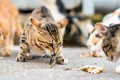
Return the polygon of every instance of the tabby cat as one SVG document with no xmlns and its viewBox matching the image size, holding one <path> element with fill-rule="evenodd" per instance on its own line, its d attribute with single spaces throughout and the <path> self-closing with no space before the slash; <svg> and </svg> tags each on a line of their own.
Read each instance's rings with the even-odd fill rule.
<svg viewBox="0 0 120 80">
<path fill-rule="evenodd" d="M 95 26 L 96 30 L 101 34 L 102 38 L 102 45 L 101 45 L 104 52 L 106 56 L 109 61 L 114 61 L 115 62 L 116 60 L 117 62 L 120 57 L 120 24 L 112 24 L 107 27 L 101 23 L 97 23 Z M 116 71 L 120 73 L 120 66 L 116 68 L 118 70 Z"/>
<path fill-rule="evenodd" d="M 50 57 L 50 65 L 53 66 L 57 63 L 60 64 L 67 64 L 68 61 L 62 57 L 61 49 L 63 41 L 62 36 L 62 32 L 61 32 L 65 25 L 66 27 L 67 23 L 67 19 L 63 19 L 59 22 L 55 22 L 50 12 L 50 10 L 49 10 L 44 6 L 42 6 L 39 8 L 34 9 L 31 15 L 28 19 L 25 25 L 23 33 L 21 37 L 20 44 L 20 49 L 17 57 L 17 61 L 21 61 L 24 62 L 30 59 L 32 59 L 32 55 L 30 53 L 31 50 L 37 53 L 41 53 L 46 55 Z"/>
<path fill-rule="evenodd" d="M 19 13 L 17 7 L 9 0 L 0 0 L 0 56 L 4 56 L 2 57 L 9 56 L 11 54 L 11 50 L 14 43 L 13 40 L 14 42 L 14 37 L 16 31 L 19 36 L 20 36 L 22 32 L 22 29 L 19 22 Z"/>
</svg>

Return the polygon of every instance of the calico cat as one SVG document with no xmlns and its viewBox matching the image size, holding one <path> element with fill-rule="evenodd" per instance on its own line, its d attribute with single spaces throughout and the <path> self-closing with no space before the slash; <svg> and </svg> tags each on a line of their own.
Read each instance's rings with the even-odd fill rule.
<svg viewBox="0 0 120 80">
<path fill-rule="evenodd" d="M 44 6 L 42 6 L 39 8 L 34 9 L 31 15 L 27 21 L 25 25 L 23 33 L 21 37 L 20 44 L 20 49 L 17 57 L 17 61 L 21 61 L 24 62 L 30 59 L 32 59 L 32 57 L 30 53 L 31 50 L 35 51 L 37 53 L 44 54 L 50 57 L 50 63 L 51 67 L 55 65 L 55 63 L 62 64 L 67 64 L 67 59 L 64 59 L 61 52 L 61 48 L 63 43 L 62 34 L 62 30 L 67 24 L 67 19 L 61 19 L 61 21 L 59 22 L 54 21 L 54 20 L 49 9 Z"/>
<path fill-rule="evenodd" d="M 102 38 L 96 29 L 97 28 L 92 27 L 94 26 L 89 24 L 87 26 L 87 30 L 89 34 L 89 37 L 87 41 L 87 45 L 90 51 L 90 54 L 94 56 L 98 57 L 101 56 L 99 57 L 104 57 L 105 56 L 103 51 L 101 47 L 102 42 Z M 108 14 L 103 18 L 102 23 L 103 24 L 108 27 L 110 27 L 108 26 L 112 24 L 116 24 L 120 23 L 120 8 L 118 9 L 113 12 Z"/>
<path fill-rule="evenodd" d="M 7 56 L 9 56 L 11 54 L 11 50 L 14 43 L 14 37 L 16 31 L 19 36 L 20 36 L 22 32 L 22 29 L 19 22 L 19 12 L 17 8 L 11 1 L 12 0 L 0 0 L 0 55 L 4 57 Z"/>
<path fill-rule="evenodd" d="M 114 61 L 115 62 L 116 60 L 117 62 L 120 57 L 120 24 L 112 24 L 108 26 L 108 27 L 104 25 L 101 23 L 97 23 L 95 26 L 95 27 L 98 32 L 102 37 L 102 45 L 101 46 L 106 56 L 109 61 Z M 115 68 L 118 69 L 116 71 L 120 73 L 120 67 Z"/>
<path fill-rule="evenodd" d="M 93 57 L 105 57 L 105 55 L 101 47 L 102 42 L 102 38 L 100 34 L 98 32 L 93 26 L 94 25 L 88 24 L 87 23 L 87 28 L 89 35 L 89 37 L 87 41 L 87 45 L 89 49 L 89 55 Z"/>
</svg>

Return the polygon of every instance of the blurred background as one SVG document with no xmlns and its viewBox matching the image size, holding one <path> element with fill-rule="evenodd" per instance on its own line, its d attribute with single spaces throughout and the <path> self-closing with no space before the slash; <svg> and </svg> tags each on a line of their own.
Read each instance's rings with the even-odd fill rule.
<svg viewBox="0 0 120 80">
<path fill-rule="evenodd" d="M 102 21 L 103 17 L 107 14 L 111 12 L 112 12 L 120 7 L 120 0 L 12 0 L 19 9 L 20 13 L 20 20 L 22 25 L 24 25 L 25 21 L 30 15 L 33 9 L 42 5 L 44 5 L 50 9 L 53 16 L 56 21 L 58 21 L 62 18 L 66 18 L 70 21 L 69 22 L 66 28 L 63 33 L 64 39 L 64 46 L 78 46 L 85 47 L 86 45 L 86 41 L 88 37 L 88 32 L 85 25 L 90 24 L 94 25 L 97 21 L 98 22 Z M 15 38 L 15 44 L 18 44 L 19 42 L 18 38 Z"/>
</svg>

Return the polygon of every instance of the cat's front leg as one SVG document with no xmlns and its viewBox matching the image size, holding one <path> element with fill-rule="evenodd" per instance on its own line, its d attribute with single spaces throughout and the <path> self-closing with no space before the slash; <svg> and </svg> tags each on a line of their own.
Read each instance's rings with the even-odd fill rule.
<svg viewBox="0 0 120 80">
<path fill-rule="evenodd" d="M 56 62 L 56 53 L 53 53 L 50 58 L 50 63 L 49 63 L 51 67 L 55 66 Z"/>
<path fill-rule="evenodd" d="M 61 53 L 61 48 L 59 48 L 57 54 L 56 59 L 56 63 L 59 64 L 64 64 L 62 65 L 67 64 L 68 64 L 68 60 L 63 58 L 62 51 Z"/>
<path fill-rule="evenodd" d="M 22 38 L 20 41 L 20 48 L 17 58 L 16 56 L 16 60 L 22 62 L 26 62 L 28 60 L 32 59 L 32 55 L 30 54 L 30 50 L 29 45 L 26 41 L 25 39 L 27 38 L 23 37 Z"/>
<path fill-rule="evenodd" d="M 32 58 L 32 54 L 31 56 L 30 51 L 28 45 L 24 44 L 25 45 L 21 45 L 20 48 L 18 55 L 16 58 L 16 60 L 22 62 L 26 62 L 27 60 L 31 60 Z M 23 46 L 24 46 L 24 47 L 23 48 Z"/>
<path fill-rule="evenodd" d="M 68 64 L 68 60 L 63 58 L 61 51 L 58 49 L 58 51 L 57 51 L 51 55 L 50 62 L 51 67 L 55 66 L 56 62 L 58 64 Z"/>
<path fill-rule="evenodd" d="M 68 64 L 68 60 L 64 58 L 63 57 L 61 52 L 56 58 L 56 63 L 59 64 L 64 64 L 62 65 Z"/>
</svg>

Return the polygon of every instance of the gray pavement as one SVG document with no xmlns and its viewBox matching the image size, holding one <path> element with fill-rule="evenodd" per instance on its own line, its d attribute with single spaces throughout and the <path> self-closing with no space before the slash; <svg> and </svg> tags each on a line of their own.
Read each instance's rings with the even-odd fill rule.
<svg viewBox="0 0 120 80">
<path fill-rule="evenodd" d="M 4 58 L 0 60 L 0 80 L 120 80 L 120 74 L 116 73 L 114 70 L 114 68 L 120 64 L 120 61 L 116 62 L 117 63 L 110 62 L 106 60 L 103 58 L 81 58 L 78 56 L 82 53 L 87 53 L 88 51 L 88 49 L 76 47 L 73 48 L 69 47 L 69 48 L 67 47 L 63 48 L 63 53 L 64 57 L 68 59 L 69 61 L 68 65 L 57 65 L 54 67 L 49 69 L 48 60 L 44 59 L 40 60 L 39 58 L 32 60 L 31 60 L 27 62 L 16 62 L 15 59 L 16 55 L 17 57 L 17 53 L 19 49 L 19 47 L 14 47 L 12 54 L 10 57 Z M 67 70 L 69 71 L 64 71 L 65 68 L 74 68 L 83 66 L 85 65 L 89 65 L 104 66 L 104 68 L 105 68 L 103 72 L 99 74 L 91 74 L 86 72 L 80 71 L 73 71 Z"/>
</svg>

